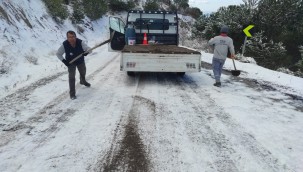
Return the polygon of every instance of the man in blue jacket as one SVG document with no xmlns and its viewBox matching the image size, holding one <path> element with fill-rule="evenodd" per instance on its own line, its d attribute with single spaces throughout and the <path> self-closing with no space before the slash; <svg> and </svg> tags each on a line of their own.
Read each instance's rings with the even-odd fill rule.
<svg viewBox="0 0 303 172">
<path fill-rule="evenodd" d="M 69 64 L 69 62 L 73 60 L 74 58 L 88 50 L 89 48 L 82 40 L 77 38 L 75 32 L 73 31 L 68 31 L 66 35 L 67 36 L 67 40 L 65 40 L 58 50 L 56 54 L 59 59 L 68 67 L 69 78 L 70 98 L 72 99 L 76 99 L 75 81 L 76 69 L 77 67 L 80 75 L 80 84 L 84 85 L 89 88 L 92 85 L 85 80 L 86 71 L 86 67 L 85 63 L 84 58 L 87 54 L 87 53 L 83 54 L 80 58 L 73 62 L 73 63 Z M 62 57 L 65 52 L 65 58 Z"/>
<path fill-rule="evenodd" d="M 228 51 L 229 50 L 231 54 L 231 58 L 234 58 L 235 51 L 234 49 L 233 40 L 229 37 L 227 35 L 229 29 L 227 26 L 223 26 L 220 31 L 221 34 L 220 35 L 213 38 L 208 42 L 209 45 L 214 48 L 214 53 L 212 63 L 213 72 L 215 77 L 215 81 L 214 86 L 220 87 L 221 85 L 220 79 L 222 71 L 223 66 L 227 57 Z"/>
</svg>

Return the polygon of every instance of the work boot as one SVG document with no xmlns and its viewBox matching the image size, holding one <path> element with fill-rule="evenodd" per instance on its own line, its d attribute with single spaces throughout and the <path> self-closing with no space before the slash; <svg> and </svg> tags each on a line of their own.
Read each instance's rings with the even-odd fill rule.
<svg viewBox="0 0 303 172">
<path fill-rule="evenodd" d="M 217 87 L 221 87 L 221 82 L 215 82 L 217 83 L 212 84 Z"/>
<path fill-rule="evenodd" d="M 91 84 L 85 81 L 86 82 L 82 82 L 80 81 L 81 86 L 82 85 L 86 85 L 84 86 L 89 87 L 91 86 Z"/>
<path fill-rule="evenodd" d="M 73 96 L 71 96 L 69 97 L 73 100 L 77 98 L 74 94 Z"/>
</svg>

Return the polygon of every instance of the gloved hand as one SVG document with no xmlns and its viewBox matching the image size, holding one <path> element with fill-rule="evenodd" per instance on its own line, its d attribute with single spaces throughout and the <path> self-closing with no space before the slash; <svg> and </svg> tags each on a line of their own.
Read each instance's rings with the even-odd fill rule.
<svg viewBox="0 0 303 172">
<path fill-rule="evenodd" d="M 83 56 L 86 56 L 90 53 L 86 52 L 88 53 L 83 53 Z"/>
<path fill-rule="evenodd" d="M 68 67 L 70 64 L 64 59 L 61 61 Z"/>
</svg>

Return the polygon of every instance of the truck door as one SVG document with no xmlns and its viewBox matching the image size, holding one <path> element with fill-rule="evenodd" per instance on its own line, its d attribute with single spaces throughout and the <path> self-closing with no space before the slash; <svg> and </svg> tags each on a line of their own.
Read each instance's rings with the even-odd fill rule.
<svg viewBox="0 0 303 172">
<path fill-rule="evenodd" d="M 109 25 L 110 33 L 115 35 L 111 35 L 112 37 L 112 39 L 110 43 L 110 48 L 113 50 L 118 50 L 118 51 L 123 49 L 125 45 L 125 24 L 120 18 L 111 16 L 113 17 L 109 17 Z M 116 32 L 113 32 L 114 31 Z"/>
</svg>

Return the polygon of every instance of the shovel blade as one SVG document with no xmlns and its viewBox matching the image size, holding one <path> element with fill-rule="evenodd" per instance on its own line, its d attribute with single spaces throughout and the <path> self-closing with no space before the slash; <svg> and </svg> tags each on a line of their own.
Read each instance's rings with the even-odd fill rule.
<svg viewBox="0 0 303 172">
<path fill-rule="evenodd" d="M 241 72 L 239 71 L 241 70 L 232 70 L 231 72 L 233 76 L 239 76 Z"/>
</svg>

